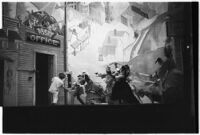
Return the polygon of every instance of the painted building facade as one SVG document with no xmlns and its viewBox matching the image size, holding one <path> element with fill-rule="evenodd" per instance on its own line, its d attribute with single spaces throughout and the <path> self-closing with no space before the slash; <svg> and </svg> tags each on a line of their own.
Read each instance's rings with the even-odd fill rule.
<svg viewBox="0 0 200 135">
<path fill-rule="evenodd" d="M 58 27 L 50 24 L 56 23 L 52 21 L 56 21 L 53 17 L 49 15 L 44 12 L 31 12 L 27 21 L 21 22 L 13 16 L 9 16 L 9 14 L 4 14 L 3 19 L 3 29 L 1 30 L 0 47 L 0 54 L 6 58 L 1 59 L 2 66 L 1 67 L 1 71 L 4 71 L 3 82 L 3 106 L 45 106 L 50 105 L 50 96 L 48 92 L 52 77 L 57 75 L 59 73 L 64 71 L 63 40 L 63 36 L 56 32 Z M 59 104 L 61 105 L 65 104 L 64 99 L 64 91 L 61 91 L 59 95 Z M 4 11 L 8 11 L 7 7 L 4 5 Z M 42 20 L 41 17 L 47 18 Z M 5 5 L 8 3 L 4 3 Z"/>
</svg>

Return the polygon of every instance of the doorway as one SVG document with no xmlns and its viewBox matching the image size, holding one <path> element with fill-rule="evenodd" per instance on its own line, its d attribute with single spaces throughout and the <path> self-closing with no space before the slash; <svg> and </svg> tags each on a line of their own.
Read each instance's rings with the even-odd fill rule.
<svg viewBox="0 0 200 135">
<path fill-rule="evenodd" d="M 4 105 L 3 104 L 3 97 L 4 83 L 4 60 L 0 60 L 0 106 Z"/>
<path fill-rule="evenodd" d="M 46 106 L 50 105 L 51 101 L 50 96 L 48 90 L 50 86 L 52 77 L 53 77 L 53 62 L 54 56 L 52 55 L 40 53 L 36 53 L 36 85 L 35 89 L 36 88 L 35 92 L 36 98 L 35 102 L 36 106 Z"/>
</svg>

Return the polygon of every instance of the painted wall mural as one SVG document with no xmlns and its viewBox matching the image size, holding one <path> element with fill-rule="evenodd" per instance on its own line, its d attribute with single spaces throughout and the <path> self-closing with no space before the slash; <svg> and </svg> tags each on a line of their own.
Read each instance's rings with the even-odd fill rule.
<svg viewBox="0 0 200 135">
<path fill-rule="evenodd" d="M 140 54 L 144 54 L 149 51 L 155 50 L 159 48 L 164 46 L 164 42 L 166 38 L 166 27 L 164 22 L 158 22 L 157 17 L 161 14 L 167 11 L 166 4 L 157 3 L 158 7 L 154 10 L 152 7 L 156 7 L 156 3 L 148 4 L 146 6 L 150 5 L 151 7 L 149 10 L 157 11 L 155 15 L 148 19 L 131 10 L 131 6 L 135 3 L 130 3 L 126 2 L 122 3 L 109 3 L 93 2 L 89 4 L 90 13 L 89 17 L 86 17 L 91 30 L 90 31 L 91 33 L 89 38 L 89 42 L 86 48 L 82 50 L 80 48 L 81 44 L 80 39 L 78 40 L 77 35 L 81 35 L 81 33 L 86 34 L 78 29 L 81 27 L 74 26 L 69 29 L 68 33 L 71 33 L 70 40 L 68 39 L 71 49 L 71 51 L 69 47 L 69 62 L 70 68 L 76 76 L 81 70 L 85 70 L 92 74 L 93 70 L 96 69 L 100 72 L 105 72 L 105 65 L 114 62 L 128 62 Z M 76 22 L 83 22 L 84 18 L 77 18 L 78 10 L 76 10 L 74 14 L 74 23 L 81 25 Z M 102 19 L 98 12 L 105 15 L 104 19 L 98 22 L 94 18 Z M 126 19 L 128 25 L 124 25 L 121 15 Z M 94 63 L 95 68 L 91 68 Z M 158 8 L 160 7 L 165 7 L 164 9 Z M 69 23 L 72 24 L 73 20 Z M 134 22 L 135 19 L 138 22 Z M 88 70 L 89 67 L 92 70 Z M 110 16 L 110 20 L 108 19 Z"/>
<path fill-rule="evenodd" d="M 55 9 L 57 4 L 61 4 L 60 3 L 46 2 L 8 2 L 9 3 L 4 2 L 3 5 L 4 8 L 4 12 L 3 12 L 5 16 L 15 19 L 18 19 L 21 24 L 23 24 L 39 33 L 40 34 L 42 33 L 47 35 L 48 37 L 52 37 L 56 35 L 57 34 L 62 35 L 63 33 L 62 27 L 63 25 L 63 20 L 64 16 L 63 12 L 58 12 L 61 10 L 59 9 L 57 10 Z"/>
<path fill-rule="evenodd" d="M 163 48 L 165 44 L 166 34 L 166 26 L 165 22 L 167 9 L 167 3 L 144 3 L 140 4 L 141 9 L 144 9 L 143 12 L 149 12 L 148 17 L 145 17 L 132 9 L 132 6 L 137 6 L 137 3 L 127 2 L 123 2 L 119 3 L 115 2 L 91 2 L 85 6 L 82 2 L 71 2 L 67 8 L 67 31 L 68 53 L 68 69 L 73 73 L 72 75 L 75 80 L 82 71 L 88 73 L 93 80 L 105 86 L 105 82 L 94 74 L 97 72 L 105 74 L 105 67 L 111 63 L 116 62 L 130 65 L 132 72 L 136 72 L 150 74 L 154 72 L 158 68 L 155 64 L 155 59 L 158 57 L 164 57 Z M 45 35 L 49 37 L 53 37 L 57 34 L 63 35 L 64 11 L 64 5 L 59 3 L 48 3 L 44 4 L 34 3 L 30 3 L 36 7 L 30 8 L 25 11 L 27 15 L 22 19 L 19 15 L 18 19 L 22 20 L 21 23 L 34 30 L 41 35 Z M 81 4 L 85 7 L 81 9 Z M 85 11 L 84 15 L 81 11 Z M 10 86 L 8 82 L 8 87 Z"/>
<path fill-rule="evenodd" d="M 62 34 L 61 30 L 58 25 L 57 22 L 53 16 L 51 16 L 44 11 L 37 11 L 35 12 L 31 11 L 33 12 L 28 12 L 28 14 L 27 19 L 23 22 L 22 23 L 30 28 L 35 30 L 38 34 L 43 35 L 45 35 L 52 38 L 57 34 Z"/>
<path fill-rule="evenodd" d="M 79 24 L 68 28 L 68 44 L 70 45 L 69 47 L 69 51 L 68 49 L 69 54 L 71 54 L 75 56 L 78 53 L 85 49 L 89 43 L 89 39 L 91 35 L 91 27 L 88 21 L 89 20 L 84 20 L 79 23 Z"/>
<path fill-rule="evenodd" d="M 4 74 L 4 85 L 5 83 L 4 87 L 3 96 L 4 94 L 3 98 L 3 102 L 5 106 L 15 106 L 17 104 L 16 99 L 16 92 L 17 88 L 16 83 L 17 85 L 16 78 L 16 67 L 17 63 L 16 61 L 8 62 L 10 61 L 5 61 L 4 70 L 5 71 Z M 13 57 L 17 57 L 16 56 L 11 54 L 9 57 L 13 59 L 15 58 Z"/>
<path fill-rule="evenodd" d="M 13 85 L 12 86 L 13 80 L 13 70 L 9 68 L 8 68 L 6 72 L 6 79 L 5 92 L 6 95 L 9 95 L 12 89 Z"/>
</svg>

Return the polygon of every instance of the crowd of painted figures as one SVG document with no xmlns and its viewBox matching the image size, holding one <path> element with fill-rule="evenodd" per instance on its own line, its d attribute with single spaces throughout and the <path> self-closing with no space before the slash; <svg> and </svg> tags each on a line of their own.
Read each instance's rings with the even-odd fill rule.
<svg viewBox="0 0 200 135">
<path fill-rule="evenodd" d="M 149 80 L 144 83 L 144 87 L 138 88 L 134 83 L 131 71 L 130 70 L 129 65 L 120 65 L 120 69 L 115 62 L 115 69 L 111 71 L 111 67 L 108 65 L 106 68 L 106 74 L 94 73 L 99 77 L 104 78 L 106 85 L 105 89 L 99 84 L 93 81 L 88 74 L 84 72 L 77 76 L 77 82 L 73 83 L 72 90 L 66 90 L 69 92 L 74 91 L 73 96 L 78 99 L 78 101 L 82 104 L 90 105 L 95 104 L 106 104 L 113 105 L 118 104 L 116 105 L 123 104 L 143 104 L 142 97 L 147 96 L 151 101 L 151 103 L 168 104 L 179 104 L 183 103 L 184 99 L 183 84 L 183 75 L 181 71 L 177 69 L 172 53 L 172 47 L 166 45 L 164 51 L 166 59 L 158 57 L 154 63 L 159 65 L 159 67 L 154 74 L 149 75 Z M 86 100 L 84 101 L 81 97 L 82 94 L 86 94 Z"/>
</svg>

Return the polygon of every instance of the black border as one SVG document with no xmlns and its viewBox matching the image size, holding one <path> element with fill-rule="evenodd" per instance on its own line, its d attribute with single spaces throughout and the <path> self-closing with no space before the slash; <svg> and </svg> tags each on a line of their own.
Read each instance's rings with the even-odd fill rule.
<svg viewBox="0 0 200 135">
<path fill-rule="evenodd" d="M 194 101 L 195 105 L 194 106 L 195 115 L 193 119 L 194 123 L 195 130 L 199 133 L 199 84 L 198 86 L 199 82 L 199 73 L 198 75 L 199 71 L 198 69 L 199 65 L 199 2 L 192 2 L 192 22 L 193 38 L 193 60 L 192 60 L 194 68 L 194 80 L 193 78 L 194 82 L 194 99 L 195 97 Z"/>
<path fill-rule="evenodd" d="M 3 132 L 6 133 L 197 133 L 199 128 L 198 127 L 198 60 L 198 3 L 192 3 L 193 41 L 193 51 L 194 57 L 193 61 L 194 69 L 195 103 L 195 114 L 191 115 L 191 104 L 177 105 L 145 105 L 123 106 L 64 106 L 42 107 L 3 107 Z M 190 58 L 184 61 L 184 65 L 188 65 Z M 186 52 L 188 57 L 189 52 Z M 185 76 L 186 79 L 189 76 Z"/>
<path fill-rule="evenodd" d="M 120 106 L 74 106 L 38 107 L 3 107 L 3 132 L 6 133 L 191 133 L 195 132 L 194 125 L 188 110 L 185 109 L 185 106 L 175 105 L 152 105 Z"/>
</svg>

